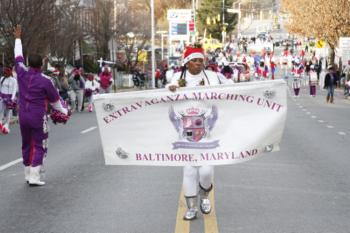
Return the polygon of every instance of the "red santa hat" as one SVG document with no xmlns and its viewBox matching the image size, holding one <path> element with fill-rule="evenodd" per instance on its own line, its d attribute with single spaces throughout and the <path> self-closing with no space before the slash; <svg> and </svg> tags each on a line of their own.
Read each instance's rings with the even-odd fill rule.
<svg viewBox="0 0 350 233">
<path fill-rule="evenodd" d="M 205 59 L 204 58 L 204 50 L 201 48 L 199 48 L 187 47 L 184 54 L 183 64 L 185 65 L 186 64 L 191 60 L 197 58 Z"/>
</svg>

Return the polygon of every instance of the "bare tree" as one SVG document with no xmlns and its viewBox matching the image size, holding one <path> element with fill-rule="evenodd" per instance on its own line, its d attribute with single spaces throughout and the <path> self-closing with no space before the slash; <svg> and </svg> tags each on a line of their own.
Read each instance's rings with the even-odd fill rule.
<svg viewBox="0 0 350 233">
<path fill-rule="evenodd" d="M 334 50 L 338 43 L 340 37 L 346 37 L 350 36 L 350 19 L 349 15 L 350 9 L 350 1 L 346 0 L 335 0 L 331 1 L 325 0 L 311 0 L 307 1 L 299 0 L 283 0 L 282 3 L 283 8 L 289 13 L 289 20 L 286 25 L 288 31 L 302 36 L 313 37 L 324 39 L 329 45 L 331 49 L 330 58 L 330 62 L 334 63 L 335 54 Z M 309 12 L 314 12 L 319 15 L 317 17 Z"/>
<path fill-rule="evenodd" d="M 79 0 L 65 0 L 63 4 L 57 4 L 57 0 L 1 0 L 0 5 L 0 37 L 2 40 L 2 48 L 8 56 L 6 60 L 9 62 L 13 60 L 13 46 L 14 42 L 12 34 L 13 27 L 18 24 L 22 25 L 23 30 L 22 41 L 25 56 L 30 53 L 37 53 L 45 56 L 51 52 L 56 56 L 61 57 L 67 57 L 67 51 L 71 50 L 69 41 L 76 36 L 77 29 L 71 19 L 70 14 L 78 4 Z"/>
<path fill-rule="evenodd" d="M 71 60 L 74 48 L 74 41 L 79 40 L 84 36 L 83 29 L 79 22 L 77 18 L 76 13 L 79 9 L 79 0 L 67 0 L 61 4 L 55 6 L 55 21 L 51 30 L 50 36 L 49 47 L 51 57 L 56 59 L 56 62 L 62 65 Z"/>
</svg>

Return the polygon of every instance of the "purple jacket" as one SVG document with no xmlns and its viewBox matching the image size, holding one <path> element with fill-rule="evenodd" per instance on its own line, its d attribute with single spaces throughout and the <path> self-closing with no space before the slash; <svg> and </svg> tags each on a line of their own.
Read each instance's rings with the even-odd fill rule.
<svg viewBox="0 0 350 233">
<path fill-rule="evenodd" d="M 59 101 L 59 95 L 52 82 L 51 78 L 43 74 L 40 69 L 28 68 L 24 65 L 24 59 L 21 55 L 16 57 L 15 62 L 15 67 L 17 75 L 19 95 L 19 113 L 20 123 L 27 122 L 31 122 L 31 127 L 42 127 L 44 117 L 47 111 L 48 103 L 53 103 Z"/>
</svg>

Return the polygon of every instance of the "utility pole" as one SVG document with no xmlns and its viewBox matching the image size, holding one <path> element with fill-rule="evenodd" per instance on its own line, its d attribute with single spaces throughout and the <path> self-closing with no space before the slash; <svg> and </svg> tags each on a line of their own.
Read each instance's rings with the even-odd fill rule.
<svg viewBox="0 0 350 233">
<path fill-rule="evenodd" d="M 151 47 L 152 51 L 151 57 L 152 69 L 151 73 L 152 81 L 152 87 L 154 90 L 155 86 L 155 28 L 154 11 L 154 0 L 150 0 L 151 10 Z"/>
<path fill-rule="evenodd" d="M 225 24 L 225 0 L 223 0 L 222 3 L 222 44 L 226 43 L 225 42 L 226 33 L 225 29 L 226 31 Z"/>
<path fill-rule="evenodd" d="M 222 11 L 222 20 L 224 26 L 225 23 L 225 0 L 223 0 Z"/>
<path fill-rule="evenodd" d="M 196 41 L 196 1 L 194 0 L 192 0 L 192 12 L 193 18 L 192 18 L 194 26 L 193 36 L 192 37 L 193 43 L 197 42 Z"/>
</svg>

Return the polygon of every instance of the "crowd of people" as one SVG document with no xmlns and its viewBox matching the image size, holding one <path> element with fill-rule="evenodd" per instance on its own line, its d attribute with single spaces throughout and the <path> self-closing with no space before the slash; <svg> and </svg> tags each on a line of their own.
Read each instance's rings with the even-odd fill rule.
<svg viewBox="0 0 350 233">
<path fill-rule="evenodd" d="M 259 43 L 263 43 L 264 40 L 255 38 L 254 41 L 244 38 L 238 41 L 236 45 L 232 42 L 227 43 L 222 51 L 207 51 L 207 55 L 205 59 L 206 69 L 216 72 L 219 75 L 223 75 L 228 81 L 233 83 L 245 81 L 268 80 L 275 80 L 276 72 L 279 69 L 283 77 L 292 87 L 295 97 L 300 97 L 300 88 L 308 86 L 310 96 L 315 97 L 317 88 L 326 89 L 328 97 L 326 99 L 327 103 L 334 103 L 334 88 L 339 87 L 344 88 L 344 97 L 350 97 L 350 61 L 346 61 L 345 64 L 330 64 L 326 59 L 316 55 L 315 49 L 307 43 L 303 46 L 301 42 L 297 41 L 290 47 L 287 45 L 281 49 L 282 53 L 278 53 L 269 47 L 262 48 L 261 51 L 251 50 L 247 51 L 246 44 Z M 156 76 L 156 87 L 164 87 L 167 83 L 171 82 L 171 77 L 176 73 L 181 72 L 181 68 L 172 64 L 169 66 L 165 66 L 161 69 L 157 69 Z M 266 38 L 266 42 L 270 42 L 270 38 Z"/>
<path fill-rule="evenodd" d="M 85 73 L 82 68 L 76 67 L 70 72 L 67 72 L 58 65 L 57 66 L 44 70 L 42 74 L 52 80 L 54 86 L 57 90 L 61 99 L 62 99 L 67 106 L 70 112 L 81 112 L 85 110 L 85 103 L 87 103 L 87 111 L 92 113 L 93 107 L 92 98 L 94 94 L 101 93 L 111 93 L 114 81 L 111 70 L 111 68 L 106 65 L 103 66 L 99 74 Z M 3 68 L 2 74 L 0 80 L 0 131 L 2 134 L 6 134 L 10 133 L 10 126 L 11 118 L 17 115 L 17 111 L 19 99 L 18 78 L 18 74 L 14 66 L 8 66 Z"/>
<path fill-rule="evenodd" d="M 350 59 L 346 64 L 342 65 L 332 64 L 328 63 L 326 59 L 316 57 L 314 53 L 309 53 L 309 56 L 306 56 L 305 51 L 301 50 L 299 55 L 294 56 L 286 50 L 283 54 L 281 60 L 281 67 L 284 73 L 284 77 L 287 82 L 291 80 L 295 98 L 299 97 L 301 87 L 309 86 L 309 96 L 316 97 L 317 86 L 327 91 L 326 103 L 334 103 L 334 92 L 335 88 L 344 88 L 344 97 L 349 97 L 350 79 Z"/>
</svg>

